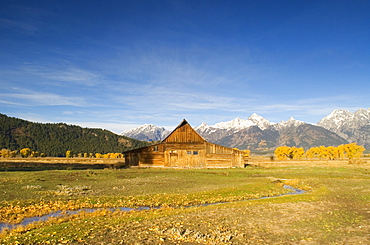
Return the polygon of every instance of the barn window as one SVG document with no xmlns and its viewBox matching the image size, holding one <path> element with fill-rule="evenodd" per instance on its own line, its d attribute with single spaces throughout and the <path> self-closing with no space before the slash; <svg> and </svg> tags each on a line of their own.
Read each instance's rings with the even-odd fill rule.
<svg viewBox="0 0 370 245">
<path fill-rule="evenodd" d="M 192 151 L 187 151 L 187 154 L 190 155 L 192 154 Z"/>
<path fill-rule="evenodd" d="M 158 151 L 158 146 L 154 146 L 153 149 L 153 151 Z"/>
<path fill-rule="evenodd" d="M 198 151 L 193 151 L 193 155 L 198 155 Z"/>
</svg>

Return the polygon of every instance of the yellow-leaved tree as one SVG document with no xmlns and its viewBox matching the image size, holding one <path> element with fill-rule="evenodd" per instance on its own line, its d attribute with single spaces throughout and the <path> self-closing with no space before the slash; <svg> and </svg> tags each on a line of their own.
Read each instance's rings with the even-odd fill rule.
<svg viewBox="0 0 370 245">
<path fill-rule="evenodd" d="M 250 157 L 250 155 L 251 151 L 247 149 L 245 149 L 244 151 L 243 149 L 244 157 L 248 157 L 246 158 Z"/>
<path fill-rule="evenodd" d="M 346 155 L 349 159 L 360 158 L 363 153 L 365 150 L 366 149 L 362 146 L 360 146 L 355 143 L 352 143 L 344 145 L 344 147 Z"/>
<path fill-rule="evenodd" d="M 31 152 L 32 151 L 28 148 L 24 148 L 20 150 L 20 155 L 24 158 L 26 158 L 30 156 Z"/>
<path fill-rule="evenodd" d="M 328 158 L 328 154 L 327 149 L 325 146 L 320 146 L 319 149 L 319 158 L 322 159 L 326 159 Z"/>
<path fill-rule="evenodd" d="M 39 156 L 39 152 L 35 151 L 32 151 L 30 156 L 33 157 L 38 157 Z"/>
<path fill-rule="evenodd" d="M 339 151 L 338 147 L 330 146 L 329 145 L 326 149 L 328 155 L 328 159 L 331 160 L 338 159 L 339 157 Z"/>
<path fill-rule="evenodd" d="M 274 153 L 276 157 L 280 160 L 291 159 L 300 159 L 304 156 L 305 152 L 303 148 L 299 147 L 294 147 L 296 146 L 291 147 L 285 146 L 281 146 L 276 148 Z"/>
<path fill-rule="evenodd" d="M 6 148 L 2 149 L 0 153 L 1 157 L 5 158 L 9 158 L 10 156 L 10 152 L 12 152 L 8 149 L 4 149 Z"/>
<path fill-rule="evenodd" d="M 68 150 L 66 152 L 66 158 L 71 158 L 72 156 L 72 151 Z"/>
<path fill-rule="evenodd" d="M 344 144 L 337 147 L 331 146 L 326 147 L 326 146 L 313 147 L 309 149 L 305 152 L 303 148 L 294 147 L 282 146 L 276 148 L 274 153 L 278 160 L 292 159 L 301 159 L 305 155 L 307 159 L 318 158 L 327 160 L 342 159 L 346 157 L 349 159 L 360 158 L 365 150 L 364 147 L 355 143 L 351 143 L 349 144 Z"/>
<path fill-rule="evenodd" d="M 290 152 L 291 152 L 290 154 L 293 160 L 294 159 L 301 159 L 304 155 L 305 153 L 304 148 L 300 147 L 299 148 L 297 147 L 293 147 L 295 146 L 291 147 Z"/>
<path fill-rule="evenodd" d="M 291 156 L 291 148 L 287 146 L 280 146 L 275 149 L 274 154 L 277 158 L 277 159 L 281 160 L 285 160 L 289 158 L 293 158 Z"/>
<path fill-rule="evenodd" d="M 345 145 L 341 144 L 343 145 L 340 145 L 337 147 L 338 151 L 338 156 L 341 160 L 342 159 L 345 157 Z"/>
</svg>

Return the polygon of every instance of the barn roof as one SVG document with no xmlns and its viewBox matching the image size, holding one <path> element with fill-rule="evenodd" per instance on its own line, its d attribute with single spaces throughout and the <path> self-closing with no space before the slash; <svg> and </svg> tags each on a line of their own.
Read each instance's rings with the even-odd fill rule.
<svg viewBox="0 0 370 245">
<path fill-rule="evenodd" d="M 163 143 L 164 141 L 165 143 L 167 139 L 175 132 L 180 128 L 186 125 L 189 125 L 191 129 L 193 132 L 194 133 L 198 136 L 201 137 L 199 138 L 206 142 L 206 140 L 197 132 L 196 132 L 186 120 L 187 119 L 183 119 L 181 123 L 169 134 L 166 138 L 161 141 Z"/>
<path fill-rule="evenodd" d="M 192 129 L 192 134 L 197 135 L 201 141 L 207 142 L 208 143 L 201 135 L 197 133 L 185 119 L 183 119 L 181 123 L 164 139 L 159 143 L 158 143 L 151 145 L 137 148 L 129 150 L 124 152 L 125 153 L 131 152 L 146 148 L 156 146 L 154 145 L 159 145 L 166 142 L 166 141 L 171 135 L 182 127 L 186 125 L 188 125 L 190 129 L 191 131 Z"/>
</svg>

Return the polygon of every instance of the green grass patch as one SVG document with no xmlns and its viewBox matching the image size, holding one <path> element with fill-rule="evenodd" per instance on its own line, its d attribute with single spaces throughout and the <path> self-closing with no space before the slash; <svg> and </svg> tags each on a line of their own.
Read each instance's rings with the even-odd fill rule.
<svg viewBox="0 0 370 245">
<path fill-rule="evenodd" d="M 5 232 L 0 239 L 0 243 L 9 244 L 35 244 L 39 243 L 64 244 L 133 244 L 137 242 L 143 244 L 178 243 L 251 244 L 257 243 L 272 244 L 296 244 L 302 242 L 317 244 L 365 244 L 370 238 L 370 171 L 364 167 L 288 166 L 267 168 L 255 167 L 243 169 L 176 170 L 164 169 L 80 170 L 58 170 L 27 172 L 0 172 L 1 198 L 0 206 L 2 220 L 18 221 L 28 215 L 38 215 L 55 210 L 77 209 L 87 207 L 126 207 L 149 206 L 178 207 L 182 208 L 164 208 L 145 211 L 119 212 L 101 211 L 89 214 L 84 213 L 69 217 L 55 219 L 44 223 L 36 224 L 24 230 Z M 308 191 L 304 194 L 283 196 L 264 199 L 255 199 L 266 196 L 274 196 L 288 192 L 281 187 L 285 183 Z M 219 202 L 231 202 L 205 207 L 185 207 L 193 205 Z"/>
</svg>

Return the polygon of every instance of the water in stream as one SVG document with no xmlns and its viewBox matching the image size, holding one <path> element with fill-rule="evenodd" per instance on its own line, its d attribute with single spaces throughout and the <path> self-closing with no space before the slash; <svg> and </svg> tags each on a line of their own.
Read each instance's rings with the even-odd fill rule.
<svg viewBox="0 0 370 245">
<path fill-rule="evenodd" d="M 4 223 L 0 223 L 0 231 L 7 229 L 14 229 L 18 227 L 23 227 L 35 222 L 46 221 L 50 218 L 60 217 L 72 215 L 76 214 L 80 212 L 86 212 L 91 213 L 100 210 L 104 208 L 96 208 L 94 209 L 81 209 L 77 210 L 59 211 L 54 212 L 46 215 L 34 217 L 26 218 L 20 223 L 16 224 Z M 104 210 L 117 211 L 121 211 L 123 212 L 134 211 L 157 209 L 161 207 L 151 207 L 143 206 L 145 207 L 131 208 L 125 207 L 109 208 Z M 306 191 L 298 189 L 291 186 L 285 185 L 283 187 L 287 189 L 291 190 L 291 192 L 274 196 L 269 196 L 258 198 L 256 199 L 261 199 L 270 198 L 287 195 L 303 194 Z M 219 204 L 228 202 L 219 202 L 217 203 L 211 203 L 189 206 L 187 207 L 203 206 L 207 206 Z M 255 198 L 251 200 L 256 200 Z"/>
</svg>

